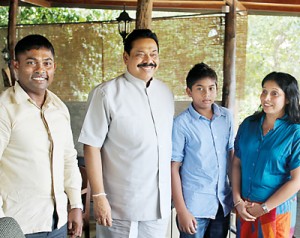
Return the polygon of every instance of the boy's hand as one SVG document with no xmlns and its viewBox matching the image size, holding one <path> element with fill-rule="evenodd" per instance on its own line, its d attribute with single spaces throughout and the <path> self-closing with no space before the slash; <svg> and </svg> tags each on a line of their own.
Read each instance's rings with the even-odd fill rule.
<svg viewBox="0 0 300 238">
<path fill-rule="evenodd" d="M 186 212 L 178 213 L 177 214 L 178 222 L 180 231 L 184 232 L 191 235 L 196 233 L 197 231 L 197 222 L 195 218 L 189 211 L 184 211 Z"/>
</svg>

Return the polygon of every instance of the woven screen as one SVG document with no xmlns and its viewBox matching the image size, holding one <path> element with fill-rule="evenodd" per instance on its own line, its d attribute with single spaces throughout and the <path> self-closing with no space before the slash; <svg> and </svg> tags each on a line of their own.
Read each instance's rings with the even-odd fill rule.
<svg viewBox="0 0 300 238">
<path fill-rule="evenodd" d="M 122 58 L 123 48 L 122 40 L 118 32 L 116 23 L 98 23 L 62 24 L 20 26 L 17 29 L 17 40 L 29 34 L 40 34 L 45 36 L 53 43 L 56 53 L 56 58 L 57 68 L 54 81 L 50 88 L 55 93 L 64 101 L 86 101 L 89 92 L 95 85 L 113 78 L 124 72 L 125 68 Z M 224 29 L 224 17 L 219 16 L 180 18 L 176 18 L 153 20 L 152 25 L 152 30 L 158 35 L 160 47 L 160 67 L 156 74 L 156 77 L 167 83 L 173 92 L 176 100 L 185 100 L 187 97 L 185 91 L 185 79 L 188 72 L 193 65 L 200 62 L 205 62 L 217 71 L 218 77 L 219 93 L 218 100 L 221 99 L 221 90 L 223 78 Z M 237 88 L 241 90 L 245 76 L 246 44 L 247 38 L 247 17 L 243 16 L 238 16 L 237 21 L 237 49 L 236 68 Z M 4 48 L 6 42 L 7 28 L 0 28 L 0 49 Z M 6 68 L 4 61 L 1 57 L 0 62 L 0 68 Z M 0 85 L 0 93 L 4 89 L 2 79 Z M 238 90 L 237 95 L 243 95 Z"/>
</svg>

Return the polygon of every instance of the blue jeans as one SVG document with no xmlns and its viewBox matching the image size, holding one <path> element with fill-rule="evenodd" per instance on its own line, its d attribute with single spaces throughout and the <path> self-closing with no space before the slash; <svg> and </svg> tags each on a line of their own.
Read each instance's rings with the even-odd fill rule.
<svg viewBox="0 0 300 238">
<path fill-rule="evenodd" d="M 59 229 L 57 229 L 58 217 L 58 216 L 55 210 L 53 214 L 52 231 L 50 232 L 41 232 L 29 234 L 25 235 L 26 238 L 67 238 L 67 224 L 66 224 Z"/>
<path fill-rule="evenodd" d="M 59 229 L 56 229 L 51 232 L 41 232 L 29 234 L 25 235 L 26 238 L 67 238 L 67 224 L 64 225 L 64 226 Z"/>
<path fill-rule="evenodd" d="M 197 231 L 195 234 L 191 235 L 180 231 L 180 238 L 226 238 L 228 233 L 230 222 L 230 212 L 225 218 L 222 206 L 219 203 L 219 206 L 215 219 L 203 218 L 196 218 L 197 222 Z"/>
</svg>

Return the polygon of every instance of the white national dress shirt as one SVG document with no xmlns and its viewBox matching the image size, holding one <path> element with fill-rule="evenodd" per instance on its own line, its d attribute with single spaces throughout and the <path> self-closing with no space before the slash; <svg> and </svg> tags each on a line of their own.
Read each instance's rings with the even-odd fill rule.
<svg viewBox="0 0 300 238">
<path fill-rule="evenodd" d="M 110 81 L 101 84 L 92 91 L 89 98 L 89 104 L 81 133 L 79 139 L 81 143 L 100 148 L 102 157 L 104 185 L 108 200 L 111 206 L 113 219 L 137 221 L 149 221 L 169 217 L 171 207 L 171 193 L 170 172 L 172 127 L 174 111 L 173 95 L 165 84 L 154 78 L 148 87 L 144 81 L 136 78 L 127 72 L 126 73 Z"/>
</svg>

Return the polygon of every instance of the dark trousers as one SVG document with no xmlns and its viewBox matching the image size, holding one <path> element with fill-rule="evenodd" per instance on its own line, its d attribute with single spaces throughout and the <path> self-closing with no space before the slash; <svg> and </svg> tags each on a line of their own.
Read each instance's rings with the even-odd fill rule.
<svg viewBox="0 0 300 238">
<path fill-rule="evenodd" d="M 56 214 L 56 210 L 53 215 L 52 230 L 51 232 L 41 232 L 29 234 L 25 235 L 26 238 L 67 238 L 67 224 L 66 224 L 62 227 L 59 229 L 57 229 L 58 217 L 57 212 Z"/>
<path fill-rule="evenodd" d="M 67 224 L 64 225 L 64 226 L 59 229 L 56 229 L 50 232 L 43 232 L 28 234 L 24 236 L 27 238 L 67 238 Z"/>
<path fill-rule="evenodd" d="M 196 234 L 191 235 L 183 232 L 180 232 L 180 238 L 226 238 L 228 233 L 230 221 L 230 214 L 228 214 L 225 218 L 224 215 L 223 209 L 220 203 L 219 206 L 215 219 L 203 218 L 196 218 L 197 222 L 197 230 Z"/>
</svg>

